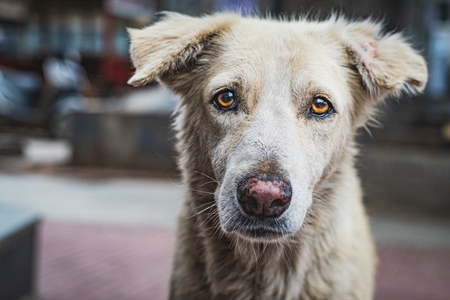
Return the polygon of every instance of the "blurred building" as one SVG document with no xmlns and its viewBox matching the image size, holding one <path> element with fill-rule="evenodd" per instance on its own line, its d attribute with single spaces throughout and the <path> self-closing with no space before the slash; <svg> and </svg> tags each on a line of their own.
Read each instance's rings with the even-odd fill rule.
<svg viewBox="0 0 450 300">
<path fill-rule="evenodd" d="M 351 16 L 368 16 L 383 17 L 391 28 L 408 28 L 413 31 L 419 45 L 425 48 L 430 37 L 432 38 L 432 50 L 442 57 L 442 46 L 448 50 L 446 34 L 450 31 L 448 24 L 449 6 L 447 0 L 395 0 L 365 1 L 349 0 L 345 1 L 327 0 L 248 0 L 242 1 L 228 0 L 59 0 L 0 0 L 0 64 L 15 64 L 20 67 L 36 69 L 43 57 L 52 53 L 58 53 L 73 49 L 78 50 L 85 60 L 88 72 L 95 75 L 102 74 L 108 79 L 117 84 L 123 83 L 125 75 L 129 75 L 128 53 L 127 26 L 143 26 L 151 21 L 152 13 L 158 10 L 173 10 L 195 15 L 216 10 L 239 9 L 246 11 L 269 11 L 276 15 L 282 14 L 286 15 L 311 12 L 326 15 L 332 10 L 342 11 Z M 434 35 L 429 32 L 440 32 Z"/>
<path fill-rule="evenodd" d="M 68 51 L 78 50 L 83 59 L 83 64 L 94 81 L 98 77 L 111 83 L 123 85 L 131 71 L 128 56 L 128 43 L 126 27 L 141 26 L 149 22 L 156 7 L 155 1 L 139 0 L 0 0 L 0 64 L 8 65 L 18 68 L 40 71 L 42 60 L 47 56 L 53 54 L 62 54 Z"/>
<path fill-rule="evenodd" d="M 342 11 L 351 16 L 368 16 L 383 17 L 391 28 L 408 28 L 413 31 L 419 45 L 425 49 L 431 32 L 440 32 L 435 35 L 431 34 L 433 54 L 443 56 L 442 46 L 448 51 L 446 32 L 450 31 L 447 25 L 449 10 L 447 0 L 395 0 L 365 1 L 349 0 L 345 1 L 327 0 L 247 0 L 243 1 L 231 0 L 62 0 L 0 0 L 0 63 L 28 69 L 39 69 L 41 61 L 47 55 L 75 49 L 79 51 L 83 58 L 85 66 L 92 77 L 100 75 L 115 84 L 122 84 L 131 71 L 127 56 L 128 44 L 126 26 L 142 26 L 150 22 L 154 11 L 161 10 L 172 10 L 195 15 L 216 10 L 239 9 L 245 12 L 252 11 L 270 12 L 276 15 L 311 12 L 326 15 L 332 10 Z"/>
<path fill-rule="evenodd" d="M 239 9 L 245 13 L 251 11 L 269 12 L 274 15 L 295 15 L 308 13 L 314 16 L 325 17 L 332 11 L 342 11 L 348 16 L 357 18 L 371 16 L 385 21 L 387 28 L 405 30 L 408 35 L 413 37 L 411 42 L 428 57 L 430 77 L 427 93 L 431 99 L 446 99 L 449 93 L 450 37 L 450 0 L 277 0 L 96 0 L 0 0 L 0 65 L 7 65 L 21 69 L 41 71 L 42 61 L 48 55 L 76 50 L 82 55 L 82 62 L 93 84 L 124 85 L 132 70 L 128 55 L 128 40 L 126 27 L 141 27 L 151 22 L 153 13 L 162 10 L 170 10 L 195 15 L 221 10 Z"/>
</svg>

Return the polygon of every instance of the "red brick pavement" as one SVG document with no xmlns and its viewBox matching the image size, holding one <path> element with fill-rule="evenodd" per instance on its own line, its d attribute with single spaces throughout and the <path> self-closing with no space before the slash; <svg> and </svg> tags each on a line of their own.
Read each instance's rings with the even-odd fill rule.
<svg viewBox="0 0 450 300">
<path fill-rule="evenodd" d="M 378 251 L 380 262 L 377 278 L 376 300 L 400 300 L 404 299 L 411 300 L 450 300 L 450 250 L 406 247 L 407 246 L 379 245 Z"/>
<path fill-rule="evenodd" d="M 42 225 L 39 243 L 37 292 L 39 299 L 48 300 L 160 300 L 167 299 L 168 287 L 174 242 L 173 230 L 144 227 L 118 226 L 45 221 Z M 380 300 L 419 300 L 450 300 L 450 250 L 422 249 L 402 246 L 382 245 L 378 247 L 380 262 L 375 299 Z"/>
<path fill-rule="evenodd" d="M 37 291 L 39 299 L 46 300 L 129 300 L 168 299 L 168 284 L 174 244 L 173 231 L 169 230 L 144 227 L 112 226 L 93 224 L 79 224 L 62 222 L 46 221 L 41 226 L 38 260 Z"/>
</svg>

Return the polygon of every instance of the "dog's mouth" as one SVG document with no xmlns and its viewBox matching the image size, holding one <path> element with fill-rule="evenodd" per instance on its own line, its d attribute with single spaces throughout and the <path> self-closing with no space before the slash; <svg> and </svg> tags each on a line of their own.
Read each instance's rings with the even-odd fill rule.
<svg viewBox="0 0 450 300">
<path fill-rule="evenodd" d="M 266 242 L 277 241 L 293 233 L 293 230 L 287 226 L 286 220 L 274 219 L 270 219 L 260 220 L 250 217 L 246 216 L 235 220 L 234 224 L 228 224 L 228 228 L 224 228 L 226 232 L 233 234 L 240 238 L 256 242 Z"/>
</svg>

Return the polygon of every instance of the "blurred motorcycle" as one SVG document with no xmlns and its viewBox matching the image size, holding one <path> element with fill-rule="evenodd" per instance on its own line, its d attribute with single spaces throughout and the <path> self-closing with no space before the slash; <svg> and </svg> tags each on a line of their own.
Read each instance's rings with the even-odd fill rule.
<svg viewBox="0 0 450 300">
<path fill-rule="evenodd" d="M 83 110 L 84 99 L 81 90 L 88 82 L 84 68 L 78 62 L 79 56 L 73 53 L 72 54 L 63 56 L 54 56 L 46 58 L 43 63 L 43 71 L 46 85 L 50 88 L 45 88 L 41 77 L 37 74 L 30 72 L 19 71 L 0 66 L 0 127 L 19 128 L 37 128 L 46 130 L 52 136 L 60 136 L 61 126 L 63 119 L 73 112 Z"/>
</svg>

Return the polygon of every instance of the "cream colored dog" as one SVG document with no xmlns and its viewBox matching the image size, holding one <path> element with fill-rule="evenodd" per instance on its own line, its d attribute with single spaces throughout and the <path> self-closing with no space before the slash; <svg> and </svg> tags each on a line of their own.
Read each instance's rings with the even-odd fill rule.
<svg viewBox="0 0 450 300">
<path fill-rule="evenodd" d="M 132 58 L 137 71 L 128 83 L 138 87 L 157 79 L 181 97 L 181 102 L 176 122 L 180 168 L 188 191 L 179 222 L 177 245 L 171 285 L 171 299 L 372 299 L 376 258 L 366 215 L 362 205 L 360 185 L 354 168 L 355 146 L 354 137 L 357 129 L 366 124 L 378 103 L 388 96 L 396 96 L 403 92 L 416 93 L 423 90 L 427 80 L 427 71 L 424 59 L 406 43 L 400 34 L 383 34 L 379 25 L 370 21 L 350 22 L 337 16 L 325 21 L 285 21 L 245 18 L 235 14 L 219 14 L 198 18 L 170 13 L 153 25 L 141 30 L 130 30 Z"/>
</svg>

